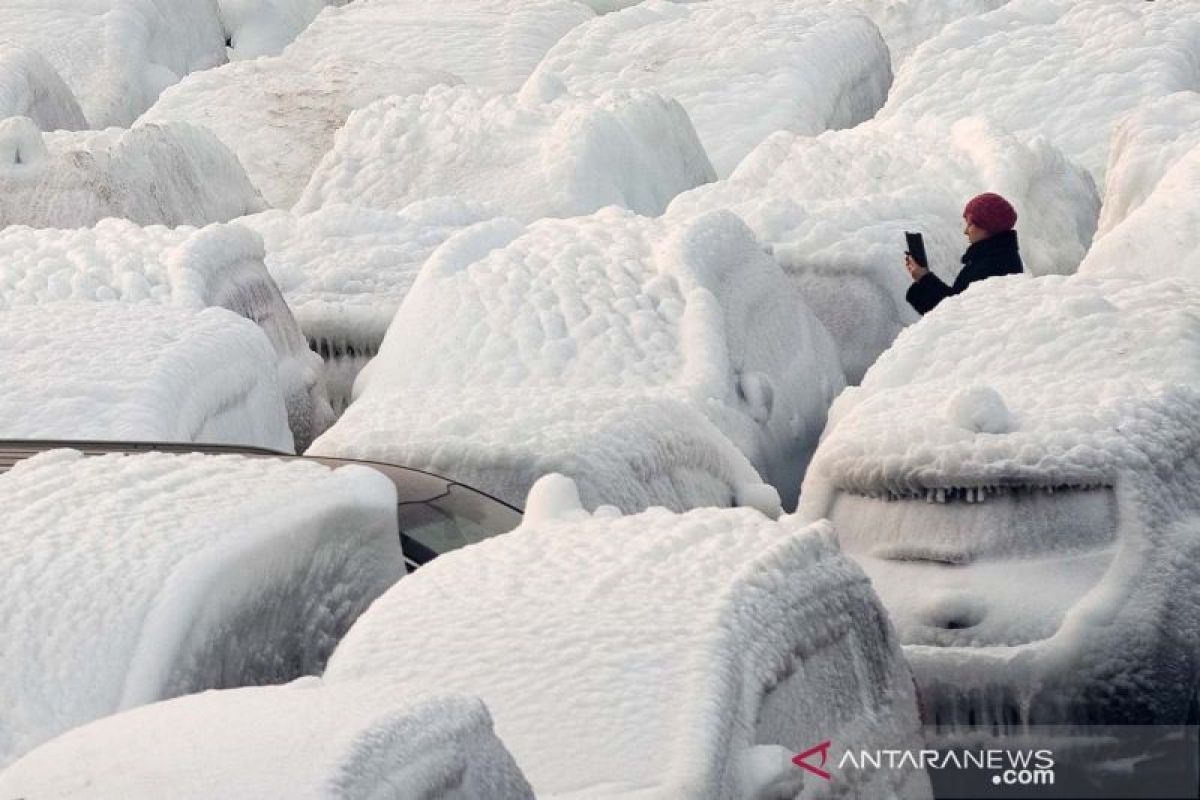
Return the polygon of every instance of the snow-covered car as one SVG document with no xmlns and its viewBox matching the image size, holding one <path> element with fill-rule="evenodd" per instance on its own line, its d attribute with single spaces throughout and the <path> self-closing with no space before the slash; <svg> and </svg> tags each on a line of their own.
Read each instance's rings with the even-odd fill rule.
<svg viewBox="0 0 1200 800">
<path fill-rule="evenodd" d="M 868 372 L 861 386 L 840 396 L 802 488 L 800 516 L 832 519 L 844 549 L 864 566 L 887 608 L 921 688 L 925 721 L 938 726 L 1010 730 L 1027 724 L 1182 723 L 1195 705 L 1200 669 L 1200 502 L 1195 491 L 1200 469 L 1200 287 L 1185 281 L 1012 276 L 992 279 L 949 301 L 905 332 Z"/>
</svg>

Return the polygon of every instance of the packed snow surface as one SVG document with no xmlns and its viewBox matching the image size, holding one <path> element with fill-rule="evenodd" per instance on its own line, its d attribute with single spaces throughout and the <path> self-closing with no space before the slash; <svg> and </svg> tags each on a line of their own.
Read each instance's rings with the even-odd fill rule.
<svg viewBox="0 0 1200 800">
<path fill-rule="evenodd" d="M 267 339 L 255 325 L 223 309 L 194 310 L 163 307 L 136 308 L 119 304 L 62 303 L 7 308 L 0 316 L 0 438 L 210 442 L 250 445 L 289 451 L 293 448 L 284 402 L 274 371 L 276 357 Z"/>
<path fill-rule="evenodd" d="M 301 32 L 324 7 L 344 5 L 351 0 L 218 0 L 221 20 L 228 40 L 231 59 L 250 59 L 278 54 Z"/>
<path fill-rule="evenodd" d="M 92 228 L 61 230 L 13 226 L 0 230 L 0 309 L 29 305 L 48 306 L 62 301 L 111 302 L 142 306 L 169 305 L 196 310 L 212 306 L 223 307 L 255 322 L 266 334 L 276 354 L 275 371 L 287 405 L 288 421 L 298 449 L 302 449 L 333 420 L 321 372 L 321 358 L 310 350 L 282 295 L 264 265 L 264 248 L 260 236 L 236 224 L 216 225 L 198 230 L 191 228 L 142 227 L 123 220 L 107 219 Z"/>
<path fill-rule="evenodd" d="M 1042 135 L 1084 166 L 1103 185 L 1111 135 L 1118 120 L 1139 105 L 1174 92 L 1200 88 L 1200 5 L 1194 1 L 1113 3 L 1108 0 L 1012 0 L 991 13 L 954 22 L 916 51 L 899 70 L 881 118 L 903 112 L 910 117 L 983 115 L 1024 138 Z"/>
<path fill-rule="evenodd" d="M 305 51 L 294 48 L 283 56 L 242 61 L 194 74 L 167 90 L 138 123 L 188 122 L 209 128 L 240 160 L 253 183 L 272 206 L 288 209 L 296 202 L 323 155 L 332 147 L 335 135 L 352 111 L 387 96 L 423 93 L 435 84 L 459 82 L 453 75 L 423 68 L 403 60 L 380 61 L 367 52 Z"/>
<path fill-rule="evenodd" d="M 494 732 L 488 709 L 478 699 L 462 696 L 428 696 L 419 698 L 366 682 L 325 688 L 318 678 L 304 678 L 286 686 L 242 688 L 202 693 L 146 706 L 78 728 L 33 751 L 0 775 L 0 795 L 68 798 L 171 797 L 180 800 L 207 800 L 218 797 L 294 798 L 298 800 L 369 800 L 382 797 L 481 800 L 534 800 L 530 787 Z"/>
<path fill-rule="evenodd" d="M 312 449 L 323 454 L 383 458 L 449 475 L 518 503 L 532 481 L 531 468 L 563 470 L 587 485 L 586 498 L 637 511 L 643 483 L 673 490 L 659 502 L 680 508 L 680 496 L 725 506 L 742 491 L 726 479 L 747 470 L 728 466 L 731 441 L 789 503 L 824 421 L 826 408 L 843 383 L 831 338 L 744 224 L 732 214 L 718 211 L 675 226 L 610 207 L 588 217 L 542 220 L 525 227 L 509 219 L 488 220 L 454 235 L 432 255 L 396 315 L 376 359 L 359 374 L 351 409 Z M 572 467 L 606 465 L 606 469 L 578 475 Z M 706 417 L 711 425 L 698 426 L 689 417 Z M 697 479 L 710 489 L 693 492 Z"/>
<path fill-rule="evenodd" d="M 945 725 L 1014 725 L 1099 718 L 1129 722 L 1183 720 L 1192 687 L 1188 665 L 1200 641 L 1200 602 L 1193 591 L 1200 548 L 1194 487 L 1200 476 L 1200 401 L 1196 388 L 1200 383 L 1200 285 L 1176 280 L 1076 277 L 994 278 L 944 304 L 906 331 L 869 371 L 861 386 L 839 396 L 801 492 L 801 517 L 833 519 L 844 548 L 864 564 L 908 648 L 930 717 Z"/>
<path fill-rule="evenodd" d="M 700 3 L 675 3 L 664 0 L 647 0 L 624 10 L 602 16 L 570 32 L 546 55 L 524 91 L 540 94 L 549 85 L 563 84 L 574 94 L 596 94 L 613 89 L 646 89 L 678 100 L 687 110 L 718 174 L 725 176 L 762 140 L 778 129 L 813 135 L 829 128 L 849 127 L 870 118 L 883 105 L 892 77 L 888 50 L 877 28 L 867 17 L 843 8 L 834 10 L 803 0 L 716 0 Z"/>
<path fill-rule="evenodd" d="M 80 130 L 87 127 L 87 122 L 75 97 L 52 66 L 37 52 L 5 43 L 0 45 L 0 119 L 11 117 L 28 117 L 42 130 Z"/>
<path fill-rule="evenodd" d="M 78 100 L 91 127 L 127 126 L 150 105 L 161 91 L 191 71 L 211 68 L 226 61 L 223 33 L 216 0 L 10 0 L 0 6 L 0 51 L 14 44 L 40 53 L 61 77 Z"/>
<path fill-rule="evenodd" d="M 439 0 L 435 10 L 427 0 L 362 0 L 322 12 L 286 51 L 286 57 L 312 63 L 332 54 L 353 54 L 364 63 L 376 63 L 394 72 L 406 64 L 411 70 L 428 69 L 447 72 L 472 85 L 499 91 L 517 91 L 552 45 L 569 30 L 594 17 L 594 12 L 584 4 L 570 0 Z"/>
<path fill-rule="evenodd" d="M 988 12 L 1003 5 L 1007 0 L 959 0 L 949 3 L 944 0 L 809 0 L 810 3 L 836 7 L 847 7 L 864 13 L 878 26 L 890 52 L 893 68 L 899 67 L 915 49 L 938 33 L 949 23 Z"/>
<path fill-rule="evenodd" d="M 0 625 L 9 654 L 0 675 L 4 724 L 0 729 L 0 765 L 72 727 L 124 709 L 202 689 L 277 682 L 320 671 L 337 641 L 364 608 L 404 573 L 396 526 L 395 488 L 389 479 L 369 469 L 352 466 L 332 471 L 317 463 L 233 456 L 148 454 L 89 457 L 61 449 L 37 456 L 0 475 L 0 570 L 6 590 L 0 603 Z"/>
<path fill-rule="evenodd" d="M 107 217 L 120 217 L 147 225 L 199 225 L 224 221 L 264 209 L 264 204 L 235 156 L 208 131 L 185 124 L 147 125 L 128 130 L 43 133 L 29 117 L 0 118 L 0 229 L 13 225 L 52 228 L 88 227 Z"/>
<path fill-rule="evenodd" d="M 811 137 L 782 132 L 774 134 L 747 157 L 731 177 L 678 196 L 669 209 L 669 218 L 685 218 L 704 211 L 727 208 L 739 214 L 766 243 L 835 339 L 848 379 L 854 384 L 916 314 L 903 298 L 912 281 L 903 267 L 904 231 L 921 231 L 932 270 L 950 284 L 961 266 L 960 257 L 968 244 L 963 235 L 962 210 L 967 200 L 983 191 L 999 192 L 1017 207 L 1021 254 L 1027 271 L 1037 274 L 1074 272 L 1090 243 L 1100 202 L 1090 176 L 1043 141 L 1027 145 L 980 118 L 963 119 L 953 124 L 896 118 Z"/>
<path fill-rule="evenodd" d="M 481 696 L 495 718 L 496 729 L 540 797 L 731 798 L 796 796 L 804 779 L 790 756 L 823 737 L 860 746 L 921 746 L 912 683 L 889 624 L 862 572 L 840 553 L 828 524 L 804 526 L 791 516 L 775 522 L 752 509 L 699 509 L 680 516 L 660 508 L 625 517 L 609 507 L 586 513 L 571 480 L 552 474 L 533 487 L 523 524 L 514 531 L 441 557 L 396 585 L 363 615 L 337 649 L 324 676 L 328 686 L 369 679 L 405 692 L 465 692 Z M 879 771 L 838 775 L 858 797 L 928 797 L 924 773 Z M 422 624 L 411 625 L 412 609 L 422 608 Z"/>
<path fill-rule="evenodd" d="M 486 205 L 506 215 L 525 220 L 586 215 L 608 205 L 620 205 L 645 215 L 659 215 L 674 195 L 717 178 L 687 114 L 677 101 L 646 92 L 608 92 L 596 99 L 564 96 L 498 95 L 470 86 L 436 87 L 425 94 L 387 98 L 351 115 L 331 151 L 324 157 L 294 210 L 303 212 L 341 201 L 396 211 L 417 200 L 449 195 Z"/>
</svg>

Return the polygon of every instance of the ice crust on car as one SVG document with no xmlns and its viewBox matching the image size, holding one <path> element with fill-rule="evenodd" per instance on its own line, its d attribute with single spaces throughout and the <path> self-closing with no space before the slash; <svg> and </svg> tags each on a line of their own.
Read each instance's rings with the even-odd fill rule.
<svg viewBox="0 0 1200 800">
<path fill-rule="evenodd" d="M 552 474 L 540 480 L 529 495 L 525 520 L 515 531 L 441 557 L 396 585 L 363 615 L 339 645 L 324 675 L 328 686 L 368 680 L 408 692 L 447 691 L 476 694 L 488 705 L 497 729 L 539 797 L 729 798 L 794 796 L 805 779 L 790 757 L 809 746 L 814 734 L 863 747 L 921 747 L 912 683 L 889 624 L 862 572 L 840 553 L 828 524 L 803 525 L 793 516 L 775 522 L 753 509 L 697 509 L 680 516 L 660 508 L 625 517 L 610 507 L 587 513 L 571 480 Z M 929 797 L 923 771 L 847 771 L 838 778 L 859 797 Z M 403 624 L 414 607 L 429 611 L 424 625 Z"/>
<path fill-rule="evenodd" d="M 615 89 L 644 89 L 678 100 L 688 113 L 718 174 L 725 177 L 762 140 L 779 129 L 808 134 L 854 125 L 868 119 L 883 105 L 892 77 L 888 50 L 876 26 L 865 16 L 844 8 L 834 10 L 807 2 L 767 0 L 713 0 L 701 3 L 675 3 L 664 0 L 648 0 L 615 13 L 604 15 L 569 32 L 544 57 L 525 90 L 540 93 L 546 83 L 562 83 L 571 93 L 585 95 Z"/>
<path fill-rule="evenodd" d="M 121 304 L 67 303 L 10 307 L 0 313 L 0 438 L 208 442 L 240 444 L 292 451 L 293 441 L 275 371 L 276 355 L 262 331 L 251 322 L 223 309 L 137 308 Z"/>
<path fill-rule="evenodd" d="M 206 692 L 145 706 L 77 728 L 38 748 L 0 774 L 0 792 L 7 796 L 52 796 L 64 798 L 169 796 L 178 800 L 207 800 L 214 797 L 286 797 L 298 800 L 369 800 L 383 796 L 409 798 L 469 798 L 473 800 L 533 800 L 532 790 L 493 729 L 492 719 L 481 700 L 461 695 L 414 696 L 366 682 L 327 688 L 316 678 L 305 678 L 284 686 L 255 687 Z"/>
<path fill-rule="evenodd" d="M 721 211 L 676 226 L 610 207 L 588 217 L 544 220 L 525 226 L 504 218 L 480 223 L 453 236 L 434 252 L 397 312 L 377 357 L 357 377 L 354 401 L 341 420 L 314 444 L 312 452 L 396 461 L 451 476 L 517 504 L 541 471 L 561 471 L 577 479 L 588 502 L 610 503 L 632 512 L 653 503 L 680 509 L 696 504 L 723 505 L 758 492 L 756 471 L 790 503 L 831 401 L 843 383 L 832 340 L 739 218 Z"/>
<path fill-rule="evenodd" d="M 1035 274 L 1074 272 L 1090 243 L 1100 202 L 1090 176 L 1043 141 L 1027 145 L 981 118 L 969 118 L 952 124 L 896 118 L 812 137 L 779 131 L 755 149 L 729 178 L 679 195 L 672 203 L 666 217 L 674 220 L 725 207 L 740 215 L 763 241 L 771 244 L 774 255 L 835 339 L 849 381 L 854 384 L 904 327 L 918 318 L 903 296 L 912 282 L 903 266 L 904 231 L 921 231 L 932 270 L 949 283 L 957 275 L 967 243 L 962 234 L 962 209 L 968 199 L 981 191 L 996 191 L 1008 198 L 1019 211 L 1018 232 L 1025 269 Z"/>
<path fill-rule="evenodd" d="M 397 535 L 395 485 L 374 470 L 353 466 L 332 470 L 316 463 L 232 456 L 155 453 L 85 457 L 75 451 L 57 450 L 23 461 L 0 477 L 0 568 L 6 588 L 0 616 L 5 643 L 18 658 L 7 659 L 0 681 L 5 723 L 0 729 L 0 763 L 6 763 L 40 743 L 75 726 L 134 706 L 205 689 L 284 681 L 321 671 L 331 650 L 359 613 L 404 573 Z"/>
<path fill-rule="evenodd" d="M 0 309 L 29 305 L 48 306 L 62 301 L 117 302 L 138 306 L 169 305 L 196 310 L 212 306 L 224 307 L 255 322 L 265 333 L 276 353 L 275 372 L 287 406 L 288 421 L 298 449 L 302 449 L 333 420 L 319 355 L 311 352 L 285 301 L 263 263 L 264 249 L 260 236 L 236 223 L 199 228 L 142 227 L 120 219 L 105 219 L 94 227 L 64 230 L 12 226 L 0 231 Z"/>
<path fill-rule="evenodd" d="M 0 45 L 0 119 L 12 117 L 28 117 L 42 131 L 87 129 L 87 122 L 74 95 L 51 65 L 37 51 L 5 43 Z"/>
<path fill-rule="evenodd" d="M 607 92 L 596 98 L 571 97 L 553 89 L 540 96 L 499 95 L 469 86 L 442 87 L 417 95 L 390 97 L 353 113 L 318 166 L 294 210 L 303 213 L 331 203 L 349 203 L 396 211 L 418 200 L 447 195 L 489 206 L 499 213 L 522 220 L 585 215 L 609 205 L 618 205 L 648 216 L 659 215 L 677 193 L 717 178 L 685 110 L 674 100 L 644 91 Z"/>
<path fill-rule="evenodd" d="M 206 130 L 185 124 L 146 125 L 129 130 L 42 133 L 31 119 L 24 117 L 0 118 L 0 227 L 23 225 L 41 228 L 88 227 L 107 217 L 120 217 L 145 225 L 200 225 L 227 220 L 264 209 L 264 203 L 234 155 Z"/>
<path fill-rule="evenodd" d="M 1090 171 L 1103 188 L 1111 134 L 1118 120 L 1142 103 L 1200 85 L 1200 64 L 1193 55 L 1200 49 L 1200 6 L 1194 1 L 1116 4 L 1102 0 L 1011 0 L 992 12 L 953 23 L 915 52 L 898 72 L 880 119 L 902 112 L 911 118 L 942 116 L 952 119 L 970 115 L 983 115 L 1024 139 L 1042 136 Z"/>
<path fill-rule="evenodd" d="M 10 43 L 38 52 L 60 76 L 77 99 L 91 128 L 127 126 L 152 103 L 161 91 L 191 71 L 211 68 L 226 61 L 223 33 L 216 0 L 21 0 L 0 5 L 0 50 L 7 49 Z"/>
</svg>

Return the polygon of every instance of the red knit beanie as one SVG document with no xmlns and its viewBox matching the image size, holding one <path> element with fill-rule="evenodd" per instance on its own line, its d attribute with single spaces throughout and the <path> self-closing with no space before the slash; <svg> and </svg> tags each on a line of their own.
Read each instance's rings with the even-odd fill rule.
<svg viewBox="0 0 1200 800">
<path fill-rule="evenodd" d="M 963 212 L 963 217 L 980 228 L 994 234 L 1012 229 L 1017 221 L 1017 213 L 1010 203 L 1001 196 L 991 192 L 978 195 L 970 200 L 966 205 Z"/>
</svg>

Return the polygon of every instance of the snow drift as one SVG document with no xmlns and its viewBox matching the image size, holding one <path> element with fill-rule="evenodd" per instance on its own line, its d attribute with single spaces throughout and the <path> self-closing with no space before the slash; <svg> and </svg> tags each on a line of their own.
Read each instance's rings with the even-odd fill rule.
<svg viewBox="0 0 1200 800">
<path fill-rule="evenodd" d="M 218 0 L 221 19 L 229 45 L 230 59 L 251 59 L 278 54 L 302 31 L 325 6 L 343 6 L 351 0 Z"/>
<path fill-rule="evenodd" d="M 1113 126 L 1129 111 L 1155 98 L 1200 86 L 1200 63 L 1194 55 L 1200 48 L 1200 6 L 1193 1 L 1112 4 L 1106 0 L 1012 0 L 991 13 L 953 23 L 913 54 L 899 71 L 881 118 L 902 112 L 910 117 L 983 115 L 1023 138 L 1042 135 L 1089 170 L 1102 187 Z"/>
<path fill-rule="evenodd" d="M 152 103 L 161 91 L 191 71 L 211 68 L 227 60 L 216 0 L 21 0 L 0 5 L 0 50 L 12 43 L 40 53 L 63 79 L 79 102 L 90 127 L 127 126 Z"/>
<path fill-rule="evenodd" d="M 148 454 L 89 457 L 61 449 L 28 459 L 0 477 L 0 566 L 6 591 L 0 605 L 4 642 L 22 657 L 7 660 L 0 682 L 5 724 L 0 729 L 0 763 L 5 763 L 63 731 L 120 710 L 203 689 L 278 682 L 320 671 L 337 641 L 364 608 L 404 573 L 396 525 L 395 487 L 388 479 L 366 468 L 348 467 L 333 471 L 315 463 L 229 456 Z"/>
<path fill-rule="evenodd" d="M 790 503 L 833 396 L 842 386 L 841 372 L 830 337 L 743 223 L 730 213 L 715 213 L 675 226 L 610 207 L 590 217 L 540 221 L 526 227 L 505 218 L 481 223 L 451 237 L 430 258 L 393 320 L 377 358 L 365 367 L 355 386 L 355 400 L 342 419 L 313 445 L 312 453 L 378 458 L 447 474 L 516 504 L 541 471 L 563 471 L 580 481 L 586 499 L 637 511 L 645 500 L 681 509 L 691 503 L 726 505 L 758 480 L 731 455 L 730 441 Z M 667 494 L 645 498 L 650 487 L 663 487 Z"/>
<path fill-rule="evenodd" d="M 116 302 L 138 305 L 171 305 L 196 310 L 212 306 L 223 307 L 258 324 L 275 350 L 275 373 L 286 402 L 289 425 L 298 449 L 302 449 L 333 420 L 321 372 L 320 359 L 309 347 L 265 265 L 262 239 L 239 225 L 215 225 L 200 230 L 184 227 L 173 230 L 158 226 L 143 228 L 123 220 L 109 219 L 94 227 L 70 230 L 37 229 L 15 226 L 0 231 L 0 309 L 24 305 L 48 305 L 63 301 Z"/>
<path fill-rule="evenodd" d="M 867 15 L 879 28 L 889 50 L 893 69 L 898 68 L 914 50 L 937 34 L 949 23 L 964 19 L 969 19 L 1002 6 L 1007 0 L 958 0 L 950 4 L 941 0 L 808 0 L 811 4 L 851 8 Z"/>
<path fill-rule="evenodd" d="M 899 631 L 926 701 L 927 721 L 946 726 L 998 726 L 1014 730 L 1027 723 L 1182 723 L 1194 685 L 1191 669 L 1200 637 L 1200 598 L 1196 594 L 1200 515 L 1194 490 L 1200 471 L 1200 400 L 1195 387 L 1200 384 L 1200 288 L 1191 283 L 1050 276 L 1033 280 L 994 278 L 953 299 L 904 332 L 868 373 L 861 386 L 840 396 L 802 489 L 800 516 L 832 519 L 844 548 L 864 565 Z"/>
<path fill-rule="evenodd" d="M 263 209 L 263 203 L 235 156 L 206 130 L 182 124 L 148 125 L 129 130 L 42 133 L 33 121 L 24 117 L 0 118 L 0 227 L 19 225 L 47 228 L 88 227 L 107 217 L 121 217 L 141 224 L 194 225 L 221 222 Z"/>
<path fill-rule="evenodd" d="M 952 283 L 967 243 L 962 234 L 962 209 L 968 199 L 985 190 L 1005 195 L 1019 211 L 1018 230 L 1025 269 L 1036 274 L 1074 272 L 1090 243 L 1100 202 L 1090 177 L 1044 141 L 1026 145 L 982 119 L 966 119 L 951 125 L 902 117 L 811 137 L 779 132 L 759 146 L 729 178 L 678 196 L 667 215 L 673 220 L 724 207 L 738 213 L 766 243 L 836 341 L 848 381 L 855 383 L 904 326 L 917 318 L 903 295 L 912 282 L 903 266 L 904 231 L 922 231 L 933 272 Z"/>
<path fill-rule="evenodd" d="M 41 55 L 28 49 L 0 43 L 0 119 L 12 117 L 28 117 L 40 130 L 81 130 L 88 126 L 76 99 L 56 71 Z"/>
<path fill-rule="evenodd" d="M 892 78 L 888 50 L 873 22 L 861 15 L 844 9 L 832 10 L 801 0 L 715 0 L 692 4 L 647 0 L 624 10 L 603 16 L 573 30 L 549 51 L 530 80 L 528 91 L 541 92 L 544 84 L 564 84 L 573 94 L 595 94 L 612 89 L 646 89 L 678 100 L 688 112 L 718 174 L 724 177 L 761 141 L 778 129 L 813 135 L 829 128 L 849 127 L 870 118 L 883 104 Z"/>
<path fill-rule="evenodd" d="M 0 315 L 0 438 L 210 442 L 241 444 L 290 451 L 294 445 L 275 372 L 276 355 L 260 328 L 223 309 L 134 308 L 123 304 L 61 303 L 7 308 Z"/>
<path fill-rule="evenodd" d="M 776 523 L 752 509 L 700 509 L 679 516 L 660 508 L 624 518 L 612 508 L 586 513 L 570 480 L 553 474 L 533 487 L 523 524 L 511 533 L 442 557 L 393 587 L 360 618 L 331 658 L 325 679 L 330 687 L 365 679 L 408 692 L 450 691 L 475 693 L 488 704 L 498 731 L 540 797 L 730 798 L 794 796 L 804 780 L 790 758 L 817 736 L 861 746 L 921 747 L 911 679 L 889 625 L 863 573 L 839 553 L 828 525 L 803 526 L 792 516 Z M 924 773 L 899 770 L 838 774 L 843 786 L 860 797 L 929 796 Z M 422 625 L 405 624 L 414 607 L 429 611 Z"/>
<path fill-rule="evenodd" d="M 351 111 L 391 95 L 419 94 L 439 83 L 458 83 L 458 78 L 396 59 L 380 62 L 368 51 L 330 52 L 313 48 L 313 52 L 293 48 L 282 56 L 241 61 L 192 75 L 163 93 L 154 106 L 139 119 L 139 123 L 187 122 L 208 127 L 217 138 L 238 156 L 251 180 L 272 206 L 284 208 L 294 205 L 323 155 L 333 146 L 335 132 L 342 127 Z"/>
<path fill-rule="evenodd" d="M 286 686 L 232 689 L 184 697 L 143 707 L 75 729 L 32 752 L 0 775 L 0 792 L 7 796 L 54 796 L 59 798 L 154 797 L 201 800 L 217 797 L 294 798 L 298 800 L 368 800 L 381 797 L 420 798 L 469 798 L 473 800 L 534 800 L 527 782 L 492 729 L 492 719 L 480 700 L 461 696 L 405 697 L 368 683 L 325 688 L 317 678 L 307 678 Z"/>
<path fill-rule="evenodd" d="M 608 205 L 619 205 L 645 215 L 659 215 L 677 193 L 711 181 L 716 177 L 684 109 L 673 100 L 645 92 L 606 93 L 593 100 L 560 95 L 532 96 L 497 95 L 467 86 L 433 88 L 427 94 L 387 98 L 353 114 L 323 159 L 295 208 L 302 213 L 332 203 L 351 203 L 396 211 L 415 201 L 446 195 L 477 202 L 520 220 L 586 215 Z"/>
</svg>

